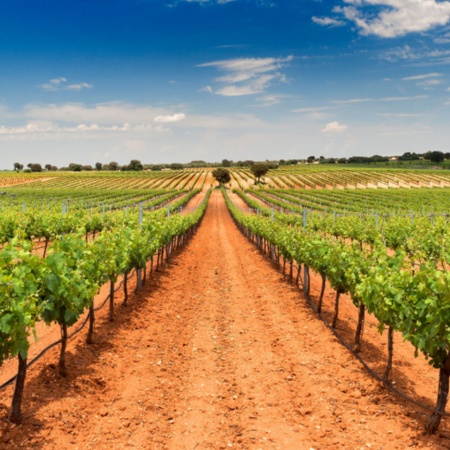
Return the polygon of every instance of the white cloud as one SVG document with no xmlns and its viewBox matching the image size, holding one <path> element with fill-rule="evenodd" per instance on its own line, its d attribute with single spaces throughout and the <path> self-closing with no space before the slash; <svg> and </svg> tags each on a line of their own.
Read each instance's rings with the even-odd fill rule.
<svg viewBox="0 0 450 450">
<path fill-rule="evenodd" d="M 85 89 L 83 88 L 89 89 L 93 88 L 93 85 L 85 82 L 81 83 L 75 84 L 71 84 L 65 87 L 65 89 L 70 90 L 78 90 Z"/>
<path fill-rule="evenodd" d="M 389 117 L 400 118 L 416 117 L 420 117 L 424 116 L 422 114 L 404 113 L 378 113 L 377 116 L 382 117 L 386 117 L 391 118 Z"/>
<path fill-rule="evenodd" d="M 319 17 L 313 16 L 312 19 L 313 22 L 319 25 L 324 26 L 334 27 L 343 26 L 345 25 L 345 22 L 341 20 L 335 19 L 328 17 Z"/>
<path fill-rule="evenodd" d="M 426 95 L 415 95 L 417 96 L 413 96 L 393 97 L 389 97 L 381 98 L 380 101 L 385 102 L 390 102 L 405 101 L 409 101 L 420 100 L 428 98 L 428 96 Z"/>
<path fill-rule="evenodd" d="M 159 123 L 174 123 L 182 121 L 187 117 L 184 113 L 178 113 L 178 114 L 159 116 L 155 117 L 154 122 Z"/>
<path fill-rule="evenodd" d="M 427 79 L 420 82 L 416 83 L 417 86 L 421 86 L 425 88 L 431 88 L 433 87 L 444 83 L 444 81 L 439 79 Z"/>
<path fill-rule="evenodd" d="M 115 139 L 115 136 L 127 136 L 131 139 L 151 139 L 151 136 L 173 135 L 177 134 L 179 140 L 184 141 L 179 136 L 195 132 L 202 133 L 231 132 L 229 130 L 253 130 L 270 128 L 270 124 L 264 123 L 254 115 L 242 114 L 214 115 L 188 115 L 150 106 L 117 103 L 101 104 L 90 106 L 74 103 L 57 105 L 27 105 L 22 111 L 10 114 L 5 110 L 5 120 L 14 120 L 17 124 L 12 125 L 0 124 L 0 139 L 4 141 L 27 140 L 46 141 L 84 139 Z"/>
<path fill-rule="evenodd" d="M 317 107 L 301 108 L 292 110 L 291 112 L 300 113 L 311 113 L 320 112 L 326 110 L 332 109 L 335 107 L 327 106 L 323 106 L 321 107 Z"/>
<path fill-rule="evenodd" d="M 11 135 L 33 135 L 33 136 L 41 134 L 52 135 L 75 133 L 104 132 L 122 132 L 139 131 L 152 130 L 153 128 L 149 125 L 137 125 L 133 127 L 126 123 L 120 125 L 104 126 L 94 123 L 89 124 L 83 123 L 73 126 L 62 126 L 55 124 L 48 125 L 38 123 L 30 122 L 22 126 L 10 127 L 0 126 L 0 135 L 4 136 Z"/>
<path fill-rule="evenodd" d="M 41 105 L 31 104 L 26 106 L 23 115 L 30 120 L 47 120 L 56 122 L 71 123 L 97 123 L 107 125 L 122 123 L 140 124 L 141 123 L 152 123 L 157 116 L 164 115 L 168 115 L 173 112 L 165 109 L 117 102 L 111 103 L 104 103 L 87 106 L 81 103 L 70 103 Z"/>
<path fill-rule="evenodd" d="M 267 107 L 272 106 L 278 104 L 284 99 L 293 98 L 293 96 L 292 95 L 282 94 L 268 94 L 262 96 L 255 99 L 258 107 Z"/>
<path fill-rule="evenodd" d="M 433 72 L 435 73 L 430 73 L 413 76 L 407 77 L 402 78 L 403 81 L 412 81 L 421 80 L 429 78 L 433 78 L 440 77 L 444 74 L 440 73 L 439 73 Z"/>
<path fill-rule="evenodd" d="M 322 130 L 322 132 L 327 133 L 341 133 L 347 130 L 349 126 L 342 124 L 340 124 L 336 121 L 335 121 L 328 123 Z"/>
<path fill-rule="evenodd" d="M 361 103 L 373 101 L 373 99 L 369 98 L 352 98 L 354 99 L 342 100 L 338 100 L 332 101 L 332 103 L 339 104 L 346 104 Z"/>
<path fill-rule="evenodd" d="M 78 83 L 72 84 L 68 84 L 68 79 L 64 77 L 60 77 L 58 78 L 50 79 L 48 82 L 40 85 L 39 86 L 41 89 L 49 91 L 72 90 L 76 90 L 89 89 L 94 88 L 92 84 L 85 82 Z"/>
<path fill-rule="evenodd" d="M 225 73 L 225 74 L 213 80 L 222 86 L 214 91 L 210 86 L 206 86 L 203 90 L 225 96 L 237 96 L 259 94 L 264 92 L 270 85 L 272 81 L 286 82 L 286 77 L 279 71 L 284 67 L 293 59 L 293 55 L 283 58 L 242 58 L 209 62 L 197 66 L 200 67 L 213 67 Z"/>
<path fill-rule="evenodd" d="M 450 1 L 425 0 L 344 0 L 344 2 L 352 6 L 337 7 L 333 8 L 335 13 L 340 13 L 348 20 L 355 23 L 359 29 L 362 35 L 374 35 L 386 38 L 392 38 L 415 32 L 423 32 L 428 30 L 437 26 L 442 26 L 448 23 L 450 19 Z M 377 7 L 380 12 L 374 13 L 373 7 Z M 370 7 L 370 12 L 364 9 L 364 7 Z"/>
</svg>

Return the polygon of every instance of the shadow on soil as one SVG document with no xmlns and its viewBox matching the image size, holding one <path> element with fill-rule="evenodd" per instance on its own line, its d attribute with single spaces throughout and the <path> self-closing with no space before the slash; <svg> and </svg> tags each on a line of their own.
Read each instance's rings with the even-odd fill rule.
<svg viewBox="0 0 450 450">
<path fill-rule="evenodd" d="M 109 322 L 107 317 L 95 321 L 94 344 L 86 345 L 87 326 L 75 337 L 77 341 L 73 350 L 67 351 L 66 360 L 68 375 L 65 379 L 59 375 L 57 365 L 59 354 L 59 345 L 47 354 L 46 359 L 51 359 L 52 363 L 47 363 L 38 373 L 26 381 L 24 396 L 22 403 L 22 423 L 17 426 L 7 421 L 7 417 L 9 405 L 0 404 L 0 450 L 6 450 L 12 448 L 45 448 L 53 442 L 41 432 L 50 427 L 58 426 L 64 429 L 65 418 L 61 412 L 53 417 L 54 423 L 50 424 L 39 419 L 39 411 L 43 406 L 67 397 L 74 393 L 85 392 L 89 395 L 94 394 L 100 395 L 107 387 L 102 378 L 95 369 L 96 365 L 111 363 L 111 352 L 114 346 L 114 340 L 117 330 L 129 326 L 142 308 L 146 306 L 146 297 L 151 293 L 159 290 L 164 285 L 162 278 L 167 274 L 174 257 L 182 254 L 186 249 L 186 244 L 172 252 L 170 262 L 165 261 L 156 271 L 155 266 L 151 277 L 148 276 L 148 267 L 146 281 L 140 292 L 135 292 L 136 287 L 135 278 L 129 280 L 128 290 L 129 294 L 128 305 L 123 306 L 123 290 L 116 291 L 115 302 L 115 316 L 113 322 Z M 67 435 L 70 440 L 71 429 L 66 429 Z M 108 308 L 108 301 L 104 307 Z M 70 410 L 65 412 L 70 415 Z"/>
</svg>

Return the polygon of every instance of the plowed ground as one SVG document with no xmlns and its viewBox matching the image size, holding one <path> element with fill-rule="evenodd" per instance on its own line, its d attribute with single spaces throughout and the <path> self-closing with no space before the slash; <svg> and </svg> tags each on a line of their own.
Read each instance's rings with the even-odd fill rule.
<svg viewBox="0 0 450 450">
<path fill-rule="evenodd" d="M 127 307 L 118 307 L 115 322 L 99 321 L 96 331 L 96 343 L 87 347 L 81 334 L 69 344 L 68 376 L 65 380 L 56 374 L 57 350 L 51 351 L 29 371 L 23 406 L 24 418 L 22 425 L 13 426 L 4 420 L 13 388 L 0 392 L 1 423 L 0 449 L 31 448 L 56 449 L 317 449 L 394 449 L 421 448 L 446 449 L 450 447 L 448 424 L 444 421 L 439 435 L 430 438 L 421 432 L 427 415 L 389 393 L 368 375 L 307 306 L 299 290 L 287 283 L 285 278 L 241 235 L 231 220 L 220 192 L 214 192 L 200 229 L 188 245 L 178 253 L 160 274 L 148 281 L 143 291 L 133 297 Z M 403 364 L 398 380 L 412 380 L 418 392 L 431 392 L 436 377 L 423 360 L 418 365 Z M 400 345 L 396 355 L 399 361 L 414 360 L 412 349 Z M 348 319 L 339 322 L 345 333 Z M 350 313 L 343 305 L 342 313 L 345 319 Z"/>
</svg>

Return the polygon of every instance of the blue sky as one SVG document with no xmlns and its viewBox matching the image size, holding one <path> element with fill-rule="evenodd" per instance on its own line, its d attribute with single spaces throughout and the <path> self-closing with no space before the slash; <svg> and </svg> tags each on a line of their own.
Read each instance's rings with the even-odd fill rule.
<svg viewBox="0 0 450 450">
<path fill-rule="evenodd" d="M 67 165 L 71 162 L 88 163 L 117 161 L 122 164 L 136 158 L 146 163 L 255 159 L 256 160 L 384 154 L 394 155 L 409 151 L 424 152 L 430 150 L 450 151 L 450 1 L 424 0 L 189 0 L 74 0 L 67 2 L 52 0 L 17 0 L 1 4 L 0 29 L 0 168 L 11 168 L 14 162 Z"/>
</svg>

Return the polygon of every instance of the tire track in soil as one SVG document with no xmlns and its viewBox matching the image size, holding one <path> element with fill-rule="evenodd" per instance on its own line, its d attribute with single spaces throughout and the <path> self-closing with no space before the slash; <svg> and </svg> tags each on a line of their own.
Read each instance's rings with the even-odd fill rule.
<svg viewBox="0 0 450 450">
<path fill-rule="evenodd" d="M 0 426 L 0 449 L 31 448 L 56 449 L 228 449 L 362 449 L 449 448 L 448 436 L 425 437 L 422 432 L 423 424 L 411 419 L 411 409 L 398 401 L 370 378 L 307 307 L 299 291 L 287 283 L 239 232 L 233 223 L 220 192 L 212 193 L 203 223 L 191 241 L 169 264 L 170 269 L 151 279 L 142 292 L 132 297 L 127 308 L 118 308 L 115 323 L 98 323 L 95 345 L 86 347 L 83 335 L 70 342 L 68 360 L 69 376 L 63 380 L 54 373 L 58 350 L 50 351 L 48 356 L 31 369 L 26 387 L 23 407 L 26 418 L 19 427 Z M 0 394 L 1 417 L 12 393 L 10 389 Z"/>
</svg>

